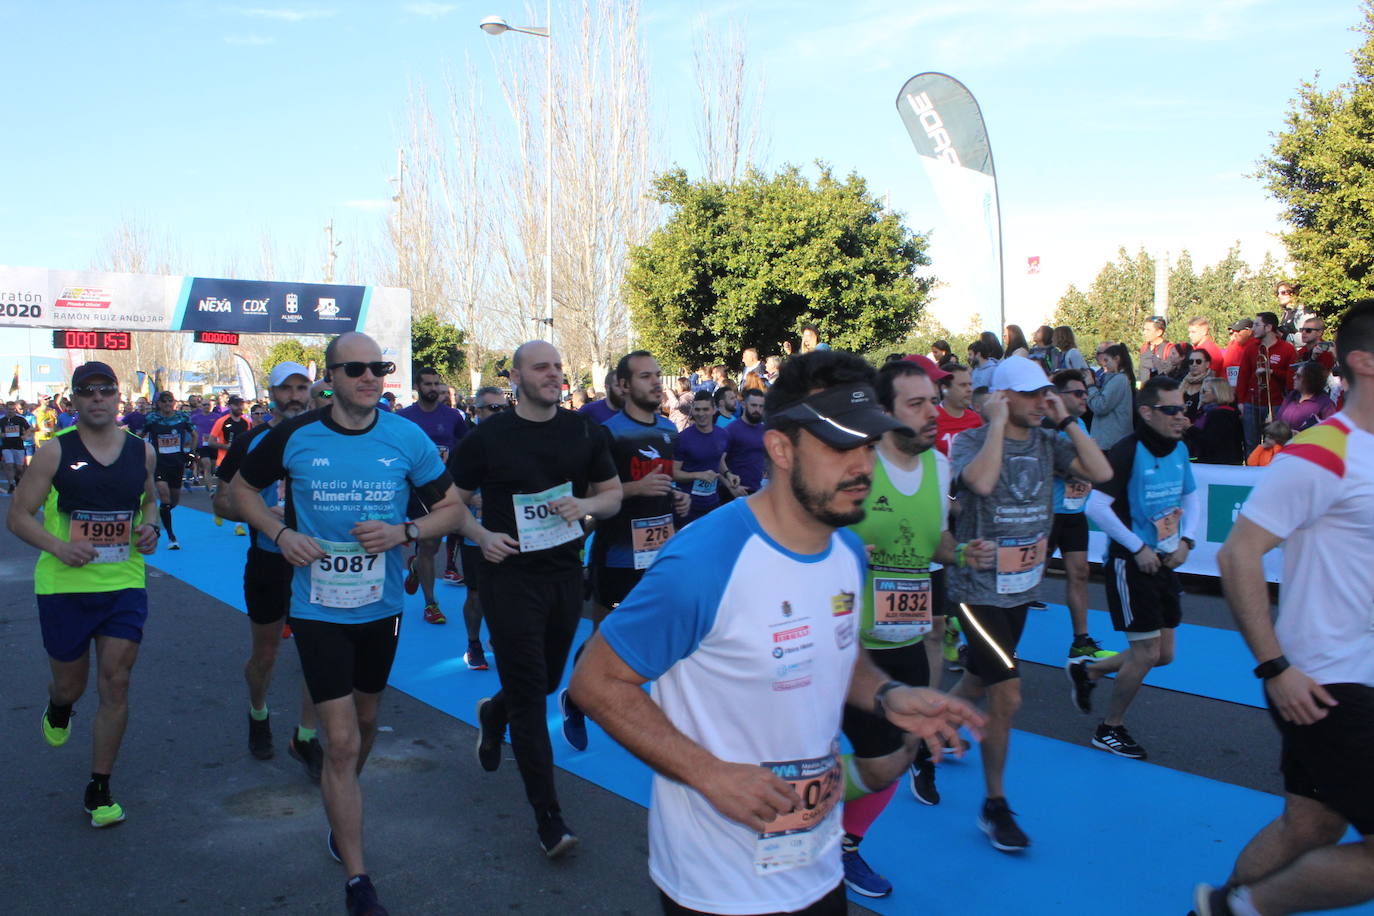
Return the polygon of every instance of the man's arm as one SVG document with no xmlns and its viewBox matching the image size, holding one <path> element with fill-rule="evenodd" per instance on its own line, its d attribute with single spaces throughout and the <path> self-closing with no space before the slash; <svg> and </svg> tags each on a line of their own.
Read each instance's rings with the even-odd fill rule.
<svg viewBox="0 0 1374 916">
<path fill-rule="evenodd" d="M 1070 471 L 1073 476 L 1098 484 L 1106 483 L 1113 477 L 1113 471 L 1102 449 L 1076 422 L 1067 428 L 1069 438 L 1075 449 L 1077 455 L 1070 467 Z"/>
<path fill-rule="evenodd" d="M 144 449 L 146 473 L 143 498 L 141 502 L 140 511 L 142 522 L 135 530 L 136 537 L 135 546 L 141 553 L 150 554 L 155 550 L 160 534 L 160 528 L 152 519 L 157 518 L 157 497 L 155 483 L 156 453 L 152 447 L 145 443 Z"/>
<path fill-rule="evenodd" d="M 462 519 L 459 532 L 477 545 L 489 562 L 498 563 L 507 557 L 520 553 L 519 542 L 506 534 L 488 530 L 478 522 L 469 509 L 468 514 L 471 524 Z M 474 499 L 475 491 L 455 486 L 454 492 L 457 499 L 467 508 Z"/>
<path fill-rule="evenodd" d="M 68 566 L 84 566 L 96 557 L 96 550 L 87 540 L 74 543 L 63 541 L 48 532 L 36 517 L 47 497 L 60 460 L 61 442 L 55 437 L 39 448 L 12 496 L 7 518 L 7 526 L 12 533 L 32 546 L 49 553 Z"/>
<path fill-rule="evenodd" d="M 941 759 L 943 747 L 955 744 L 959 727 L 967 725 L 977 739 L 985 719 L 974 707 L 964 701 L 929 688 L 920 688 L 904 685 L 885 692 L 882 702 L 883 713 L 890 722 L 908 732 L 926 740 L 935 760 Z M 879 689 L 893 679 L 875 665 L 867 650 L 860 648 L 846 699 L 849 705 L 874 713 L 877 707 L 876 697 Z"/>
<path fill-rule="evenodd" d="M 605 480 L 590 483 L 588 496 L 583 498 L 565 497 L 553 501 L 549 504 L 565 521 L 574 522 L 588 515 L 598 519 L 612 518 L 619 510 L 622 499 L 622 488 L 618 475 Z"/>
</svg>

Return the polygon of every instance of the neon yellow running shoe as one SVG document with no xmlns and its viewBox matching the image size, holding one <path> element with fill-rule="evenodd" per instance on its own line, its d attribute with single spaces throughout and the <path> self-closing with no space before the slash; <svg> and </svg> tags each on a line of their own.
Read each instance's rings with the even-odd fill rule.
<svg viewBox="0 0 1374 916">
<path fill-rule="evenodd" d="M 93 828 L 103 828 L 113 826 L 122 822 L 127 818 L 120 805 L 111 801 L 109 804 L 86 810 L 91 817 L 90 823 Z"/>
<path fill-rule="evenodd" d="M 213 523 L 218 527 L 222 526 L 224 520 L 217 515 L 213 515 Z"/>
<path fill-rule="evenodd" d="M 41 723 L 43 735 L 48 744 L 53 747 L 61 747 L 69 740 L 71 728 L 70 719 L 67 726 L 59 729 L 51 725 L 48 719 L 46 706 L 41 718 Z"/>
</svg>

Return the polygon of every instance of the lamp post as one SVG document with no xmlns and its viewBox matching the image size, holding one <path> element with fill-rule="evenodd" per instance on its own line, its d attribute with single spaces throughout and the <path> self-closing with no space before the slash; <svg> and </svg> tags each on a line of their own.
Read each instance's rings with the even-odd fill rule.
<svg viewBox="0 0 1374 916">
<path fill-rule="evenodd" d="M 489 16 L 481 20 L 479 27 L 489 35 L 496 36 L 508 31 L 537 36 L 546 39 L 546 58 L 547 76 L 545 124 L 546 153 L 545 264 L 545 315 L 542 321 L 548 326 L 548 333 L 551 343 L 553 338 L 552 227 L 553 180 L 552 175 L 553 140 L 553 117 L 552 112 L 553 90 L 553 65 L 551 31 L 551 0 L 546 0 L 546 20 L 550 25 L 543 27 L 534 26 L 522 27 L 511 26 L 501 16 Z"/>
</svg>

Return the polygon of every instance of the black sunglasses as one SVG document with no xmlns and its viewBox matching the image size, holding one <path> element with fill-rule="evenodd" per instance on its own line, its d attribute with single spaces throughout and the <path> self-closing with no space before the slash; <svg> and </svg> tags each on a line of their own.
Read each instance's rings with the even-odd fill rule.
<svg viewBox="0 0 1374 916">
<path fill-rule="evenodd" d="M 1169 416 L 1176 416 L 1184 412 L 1186 408 L 1182 405 L 1144 405 L 1151 409 L 1165 414 Z"/>
<path fill-rule="evenodd" d="M 1299 330 L 1303 333 L 1318 333 L 1323 329 L 1317 328 L 1303 328 Z"/>
<path fill-rule="evenodd" d="M 389 361 L 376 361 L 370 362 L 350 361 L 325 366 L 330 371 L 342 368 L 346 376 L 350 378 L 360 378 L 364 372 L 370 370 L 374 377 L 381 378 L 393 373 L 397 370 L 394 363 Z"/>
<path fill-rule="evenodd" d="M 1204 365 L 1208 364 L 1211 360 L 1203 359 L 1190 359 L 1189 362 L 1192 365 Z"/>
<path fill-rule="evenodd" d="M 99 394 L 105 396 L 111 396 L 117 393 L 119 389 L 115 384 L 100 384 L 98 385 L 84 385 L 76 387 L 74 390 L 75 394 L 85 397 L 89 397 Z"/>
<path fill-rule="evenodd" d="M 478 405 L 478 409 L 489 410 L 487 411 L 498 412 L 505 409 L 506 405 L 498 403 L 496 404 L 482 405 Z"/>
</svg>

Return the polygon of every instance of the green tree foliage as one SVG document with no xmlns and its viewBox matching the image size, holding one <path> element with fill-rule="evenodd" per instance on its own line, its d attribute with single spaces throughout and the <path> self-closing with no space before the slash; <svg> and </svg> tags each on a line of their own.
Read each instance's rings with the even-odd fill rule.
<svg viewBox="0 0 1374 916">
<path fill-rule="evenodd" d="M 320 376 L 324 374 L 324 351 L 322 347 L 304 345 L 296 338 L 289 338 L 278 341 L 270 347 L 264 359 L 264 364 L 260 367 L 261 377 L 266 380 L 271 368 L 281 362 L 292 361 L 308 367 L 311 361 L 315 361 Z"/>
<path fill-rule="evenodd" d="M 1253 317 L 1257 311 L 1275 310 L 1274 285 L 1283 277 L 1280 265 L 1268 254 L 1257 269 L 1252 267 L 1240 256 L 1238 244 L 1220 262 L 1197 271 L 1189 252 L 1183 251 L 1171 266 L 1169 277 L 1168 339 L 1179 341 L 1187 340 L 1186 322 L 1195 316 L 1208 319 L 1217 342 L 1225 346 L 1225 328 L 1240 317 Z M 1071 285 L 1060 299 L 1051 324 L 1066 324 L 1074 330 L 1080 350 L 1086 353 L 1100 341 L 1124 342 L 1133 347 L 1139 346 L 1143 321 L 1155 313 L 1154 293 L 1155 259 L 1142 249 L 1132 256 L 1123 247 L 1114 261 L 1107 263 L 1086 291 Z"/>
<path fill-rule="evenodd" d="M 928 264 L 925 237 L 910 232 L 870 194 L 863 179 L 853 174 L 840 181 L 823 165 L 814 185 L 790 165 L 772 177 L 755 172 L 733 184 L 689 180 L 681 168 L 668 172 L 655 181 L 656 198 L 671 210 L 668 220 L 644 245 L 634 248 L 623 289 L 639 344 L 656 353 L 664 366 L 723 362 L 733 365 L 744 347 L 755 346 L 763 355 L 776 354 L 784 335 L 796 336 L 802 323 L 815 322 L 829 345 L 862 353 L 904 339 L 927 302 L 931 280 L 915 277 L 916 267 Z"/>
<path fill-rule="evenodd" d="M 1374 295 L 1374 2 L 1364 0 L 1364 22 L 1354 30 L 1364 34 L 1364 43 L 1353 52 L 1354 78 L 1329 92 L 1321 92 L 1313 82 L 1303 81 L 1287 115 L 1286 128 L 1274 135 L 1273 156 L 1261 162 L 1258 176 L 1284 207 L 1283 217 L 1292 229 L 1281 236 L 1295 265 L 1304 307 L 1328 317 L 1337 313 L 1352 299 Z"/>
<path fill-rule="evenodd" d="M 464 376 L 467 363 L 465 348 L 466 342 L 465 332 L 450 324 L 443 324 L 436 315 L 431 313 L 413 317 L 411 328 L 412 361 L 415 368 L 428 367 L 435 369 L 447 383 L 459 388 L 466 388 L 468 380 Z"/>
</svg>

